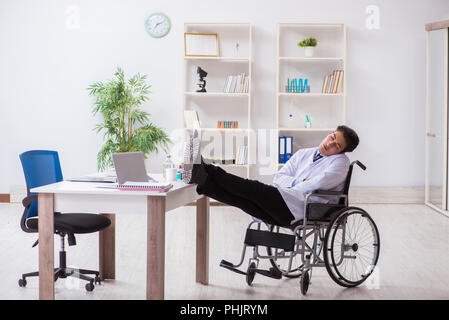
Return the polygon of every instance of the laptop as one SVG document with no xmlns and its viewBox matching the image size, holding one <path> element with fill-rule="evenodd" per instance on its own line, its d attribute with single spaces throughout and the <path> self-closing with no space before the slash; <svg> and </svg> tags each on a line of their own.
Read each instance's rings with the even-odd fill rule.
<svg viewBox="0 0 449 320">
<path fill-rule="evenodd" d="M 123 153 L 114 153 L 112 156 L 117 177 L 117 182 L 122 185 L 128 181 L 139 182 L 143 182 L 156 181 L 147 175 L 142 152 L 125 152 Z"/>
<path fill-rule="evenodd" d="M 116 179 L 113 177 L 106 177 L 88 176 L 81 176 L 83 177 L 78 177 L 70 179 L 68 179 L 68 181 L 75 182 L 87 182 L 106 183 L 116 183 Z"/>
</svg>

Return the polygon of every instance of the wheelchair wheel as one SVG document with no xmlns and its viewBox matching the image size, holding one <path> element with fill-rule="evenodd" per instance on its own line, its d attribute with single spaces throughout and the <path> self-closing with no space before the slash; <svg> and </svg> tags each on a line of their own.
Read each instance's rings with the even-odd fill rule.
<svg viewBox="0 0 449 320">
<path fill-rule="evenodd" d="M 292 260 L 292 269 L 288 273 L 289 258 L 269 259 L 272 266 L 284 276 L 288 278 L 297 278 L 301 276 L 303 272 L 303 263 L 302 259 L 301 254 L 296 254 Z M 278 256 L 285 256 L 289 257 L 290 252 L 283 252 L 282 250 L 273 248 L 267 247 L 267 254 L 271 256 L 276 254 Z M 314 249 L 317 255 L 320 255 L 323 245 L 320 240 L 319 235 L 317 238 L 317 242 Z M 291 229 L 279 227 L 279 232 L 284 233 L 290 234 L 292 233 Z M 307 244 L 313 249 L 313 241 L 310 237 L 306 239 Z M 269 231 L 273 232 L 277 230 L 277 226 L 269 225 Z"/>
<path fill-rule="evenodd" d="M 254 279 L 255 275 L 256 272 L 254 270 L 256 269 L 256 265 L 253 261 L 249 266 L 247 270 L 246 280 L 247 284 L 251 286 Z"/>
<path fill-rule="evenodd" d="M 302 275 L 300 279 L 300 288 L 302 295 L 306 295 L 307 292 L 309 287 L 310 281 L 309 271 L 305 271 Z"/>
<path fill-rule="evenodd" d="M 355 207 L 348 207 L 343 210 L 331 221 L 326 232 L 324 259 L 326 268 L 331 278 L 338 284 L 345 287 L 354 287 L 365 281 L 373 272 L 378 260 L 380 247 L 380 239 L 377 227 L 373 220 L 365 210 Z"/>
</svg>

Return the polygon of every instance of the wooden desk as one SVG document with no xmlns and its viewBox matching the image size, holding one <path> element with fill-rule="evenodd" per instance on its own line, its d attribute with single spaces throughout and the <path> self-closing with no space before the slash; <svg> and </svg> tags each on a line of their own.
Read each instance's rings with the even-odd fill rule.
<svg viewBox="0 0 449 320">
<path fill-rule="evenodd" d="M 208 285 L 209 253 L 209 198 L 196 194 L 196 185 L 188 185 L 180 181 L 173 182 L 174 187 L 165 193 L 146 191 L 123 191 L 115 189 L 99 188 L 106 185 L 102 183 L 74 182 L 65 181 L 31 189 L 30 191 L 38 194 L 39 236 L 39 299 L 55 299 L 54 280 L 54 212 L 87 212 L 103 214 L 110 218 L 112 222 L 110 227 L 100 232 L 99 243 L 99 270 L 101 279 L 115 279 L 115 214 L 126 214 L 135 213 L 147 215 L 147 280 L 146 299 L 164 299 L 165 253 L 165 216 L 166 212 L 195 201 L 197 209 L 196 234 L 196 282 Z M 157 175 L 151 175 L 156 179 L 161 178 Z"/>
</svg>

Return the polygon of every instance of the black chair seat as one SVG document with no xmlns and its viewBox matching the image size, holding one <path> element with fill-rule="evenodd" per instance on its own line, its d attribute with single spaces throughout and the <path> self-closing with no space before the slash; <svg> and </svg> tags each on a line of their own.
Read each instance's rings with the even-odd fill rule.
<svg viewBox="0 0 449 320">
<path fill-rule="evenodd" d="M 307 205 L 307 221 L 311 221 L 330 222 L 336 213 L 347 206 L 344 205 L 334 204 L 315 203 L 311 203 Z"/>
<path fill-rule="evenodd" d="M 63 232 L 77 234 L 97 232 L 106 228 L 112 223 L 107 217 L 95 214 L 81 213 L 67 213 L 65 214 L 56 214 L 54 217 L 54 222 L 55 230 Z M 27 219 L 27 225 L 29 229 L 33 229 L 38 230 L 38 218 Z"/>
</svg>

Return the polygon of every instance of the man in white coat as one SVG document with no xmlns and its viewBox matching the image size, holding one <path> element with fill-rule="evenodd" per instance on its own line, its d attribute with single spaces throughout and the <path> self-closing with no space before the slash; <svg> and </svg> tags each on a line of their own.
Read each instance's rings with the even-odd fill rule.
<svg viewBox="0 0 449 320">
<path fill-rule="evenodd" d="M 306 195 L 316 190 L 342 191 L 348 171 L 350 162 L 345 153 L 353 151 L 359 143 L 359 139 L 355 131 L 348 127 L 342 125 L 325 137 L 318 147 L 301 149 L 295 153 L 275 176 L 271 186 L 255 180 L 245 179 L 228 173 L 219 167 L 204 163 L 199 151 L 199 139 L 193 134 L 187 144 L 184 159 L 185 176 L 183 180 L 187 183 L 196 183 L 198 193 L 239 208 L 250 215 L 268 223 L 283 226 L 288 226 L 304 218 L 304 204 Z M 316 197 L 308 199 L 312 202 L 330 202 L 325 199 Z M 189 166 L 189 162 L 194 164 Z"/>
</svg>

